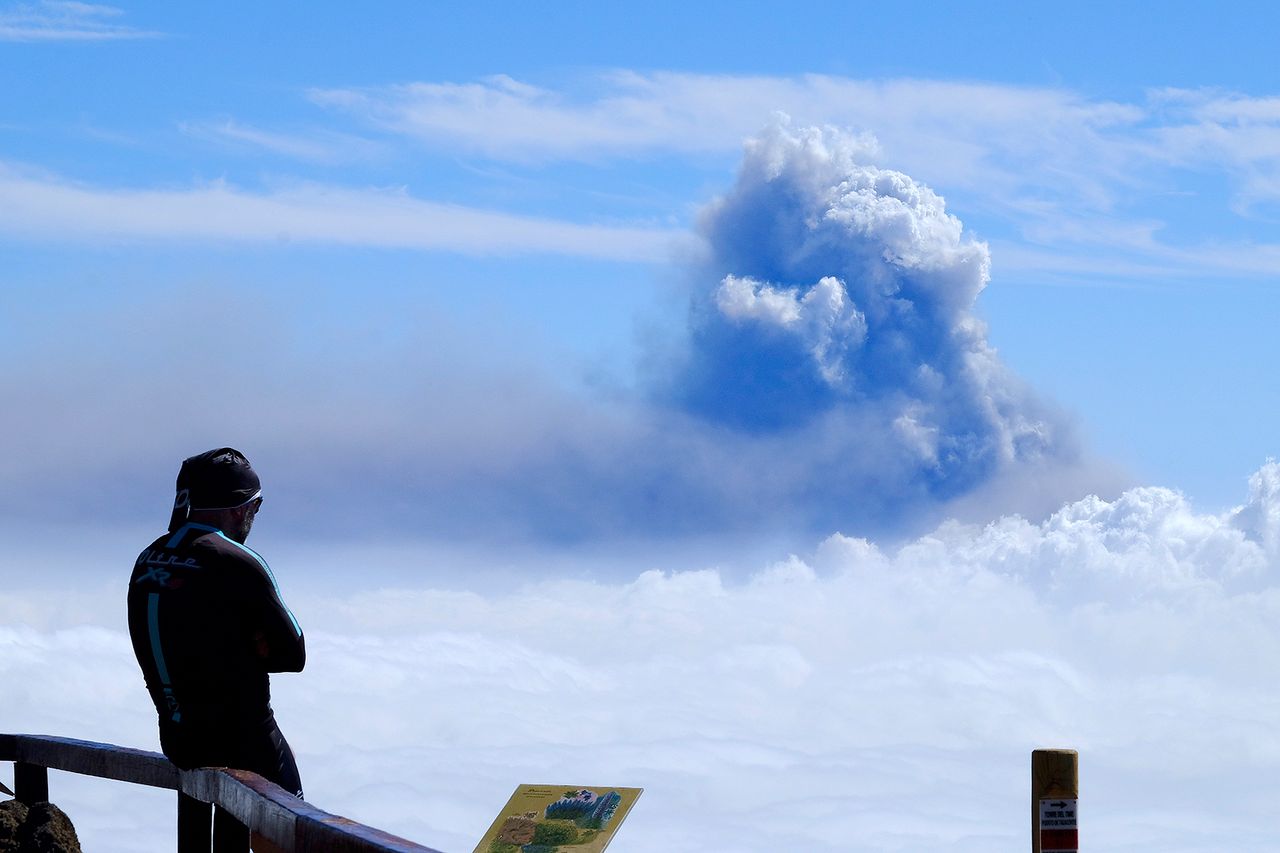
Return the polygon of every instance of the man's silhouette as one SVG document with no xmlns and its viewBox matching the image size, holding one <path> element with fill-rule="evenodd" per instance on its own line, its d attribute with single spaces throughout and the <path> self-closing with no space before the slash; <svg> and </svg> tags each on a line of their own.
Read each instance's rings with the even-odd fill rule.
<svg viewBox="0 0 1280 853">
<path fill-rule="evenodd" d="M 251 770 L 302 797 L 302 787 L 293 754 L 276 724 L 270 702 L 268 672 L 301 672 L 305 662 L 304 636 L 295 618 L 284 604 L 270 568 L 258 554 L 244 545 L 263 499 L 259 479 L 243 454 L 226 446 L 184 460 L 178 478 L 174 510 L 168 531 L 144 550 L 135 563 L 128 591 L 128 620 L 134 650 L 158 714 L 161 749 L 180 768 L 215 766 Z"/>
</svg>

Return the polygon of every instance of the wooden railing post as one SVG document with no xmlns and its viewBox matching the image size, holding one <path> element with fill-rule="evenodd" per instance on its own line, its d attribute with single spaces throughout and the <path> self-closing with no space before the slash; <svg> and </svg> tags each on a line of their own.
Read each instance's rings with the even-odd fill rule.
<svg viewBox="0 0 1280 853">
<path fill-rule="evenodd" d="M 211 804 L 202 802 L 179 791 L 178 796 L 177 830 L 178 840 L 178 853 L 211 853 Z"/>
<path fill-rule="evenodd" d="M 214 811 L 212 852 L 217 853 L 247 853 L 250 846 L 250 830 L 231 814 L 220 807 L 215 806 Z"/>
<path fill-rule="evenodd" d="M 1075 750 L 1055 749 L 1034 750 L 1032 757 L 1032 853 L 1078 853 L 1078 816 L 1077 812 L 1079 792 L 1078 754 Z"/>
<path fill-rule="evenodd" d="M 15 798 L 26 805 L 49 801 L 48 776 L 46 767 L 21 761 L 15 762 L 14 777 Z"/>
</svg>

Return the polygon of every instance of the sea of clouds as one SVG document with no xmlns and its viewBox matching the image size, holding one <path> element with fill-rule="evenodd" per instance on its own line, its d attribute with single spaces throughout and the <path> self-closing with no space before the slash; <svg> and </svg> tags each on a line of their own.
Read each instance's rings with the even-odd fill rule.
<svg viewBox="0 0 1280 853">
<path fill-rule="evenodd" d="M 297 752 L 311 802 L 447 851 L 470 851 L 517 783 L 620 784 L 647 789 L 611 849 L 619 851 L 1014 851 L 1028 844 L 1029 752 L 1040 747 L 1073 747 L 1081 753 L 1082 837 L 1098 851 L 1269 849 L 1280 768 L 1275 682 L 1280 673 L 1280 464 L 1267 463 L 1250 479 L 1246 501 L 1231 513 L 1201 514 L 1176 492 L 1152 487 L 1074 501 L 1039 523 L 1009 515 L 981 526 L 950 522 L 893 548 L 837 533 L 771 565 L 647 570 L 622 580 L 542 578 L 478 592 L 459 585 L 446 563 L 424 566 L 422 582 L 380 586 L 378 565 L 359 566 L 343 591 L 317 589 L 311 574 L 340 578 L 343 566 L 292 565 L 290 548 L 270 556 L 308 636 L 308 668 L 274 680 L 277 715 Z M 86 581 L 62 594 L 44 578 L 23 575 L 0 598 L 0 673 L 4 730 L 59 734 L 155 748 L 154 720 L 123 625 L 121 584 Z M 172 847 L 174 796 L 54 773 L 52 794 L 75 818 L 88 849 L 108 852 Z"/>
</svg>

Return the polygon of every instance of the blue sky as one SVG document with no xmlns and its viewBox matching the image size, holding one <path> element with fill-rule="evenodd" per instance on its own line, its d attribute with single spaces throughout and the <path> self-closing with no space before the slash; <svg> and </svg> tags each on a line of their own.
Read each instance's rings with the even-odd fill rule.
<svg viewBox="0 0 1280 853">
<path fill-rule="evenodd" d="M 206 287 L 267 301 L 275 312 L 262 331 L 301 359 L 313 340 L 340 328 L 347 339 L 324 349 L 332 357 L 392 347 L 425 320 L 453 331 L 452 365 L 464 373 L 480 360 L 537 365 L 541 378 L 560 386 L 643 384 L 649 347 L 684 334 L 688 263 L 700 209 L 730 185 L 745 141 L 786 111 L 796 127 L 825 123 L 876 137 L 875 165 L 901 170 L 947 198 L 947 210 L 991 250 L 991 283 L 975 306 L 1004 362 L 1077 423 L 1087 452 L 1123 473 L 1091 484 L 1099 492 L 1124 481 L 1168 484 L 1214 509 L 1239 501 L 1244 477 L 1275 451 L 1276 393 L 1268 380 L 1276 250 L 1275 70 L 1264 59 L 1266 7 L 1173 4 L 1160 16 L 1097 5 L 1062 12 L 999 4 L 940 12 L 927 5 L 830 4 L 807 7 L 803 16 L 762 3 L 635 10 L 583 5 L 449 7 L 387 4 L 358 14 L 323 7 L 186 10 L 162 4 L 106 7 L 32 3 L 4 7 L 6 222 L 8 350 L 61 328 L 83 344 L 94 312 L 163 307 Z M 281 370 L 269 360 L 255 365 L 253 384 Z M 66 374 L 90 354 L 65 353 Z"/>
<path fill-rule="evenodd" d="M 862 850 L 1002 850 L 1025 846 L 1025 753 L 1037 746 L 1076 746 L 1089 757 L 1097 849 L 1146 849 L 1130 828 L 1137 813 L 1168 850 L 1260 849 L 1268 836 L 1280 743 L 1273 734 L 1280 487 L 1275 319 L 1280 313 L 1280 84 L 1271 5 L 930 3 L 430 4 L 0 4 L 0 441 L 0 513 L 13 556 L 0 566 L 0 682 L 31 684 L 0 716 L 0 731 L 41 731 L 154 747 L 154 724 L 122 630 L 118 571 L 165 520 L 180 458 L 225 443 L 244 449 L 262 473 L 268 499 L 254 533 L 316 649 L 308 673 L 272 684 L 316 803 L 447 849 L 468 849 L 514 786 L 511 747 L 523 747 L 517 771 L 648 787 L 617 850 Z M 831 791 L 790 817 L 727 840 L 672 814 L 684 789 L 728 827 L 777 779 L 789 789 Z M 141 833 L 162 833 L 134 798 L 67 782 L 86 832 L 108 851 L 117 814 Z M 941 826 L 921 806 L 959 790 L 973 792 Z M 569 749 L 554 731 L 565 718 L 597 734 Z M 1187 823 L 1162 824 L 1160 796 L 1174 798 Z M 944 754 L 935 784 L 917 769 Z M 65 687 L 92 684 L 93 704 Z"/>
</svg>

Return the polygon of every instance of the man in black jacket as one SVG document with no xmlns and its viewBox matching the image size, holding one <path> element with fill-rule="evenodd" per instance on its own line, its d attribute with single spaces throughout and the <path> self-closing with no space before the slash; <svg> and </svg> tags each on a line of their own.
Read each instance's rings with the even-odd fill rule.
<svg viewBox="0 0 1280 853">
<path fill-rule="evenodd" d="M 301 672 L 305 662 L 305 642 L 297 621 L 284 603 L 270 568 L 258 554 L 244 545 L 263 498 L 258 477 L 243 454 L 226 446 L 184 460 L 178 478 L 175 505 L 168 532 L 145 549 L 135 563 L 128 591 L 128 620 L 134 651 L 158 714 L 161 749 L 178 767 L 222 766 L 253 771 L 301 797 L 302 787 L 293 754 L 276 724 L 270 703 L 269 672 Z"/>
</svg>

